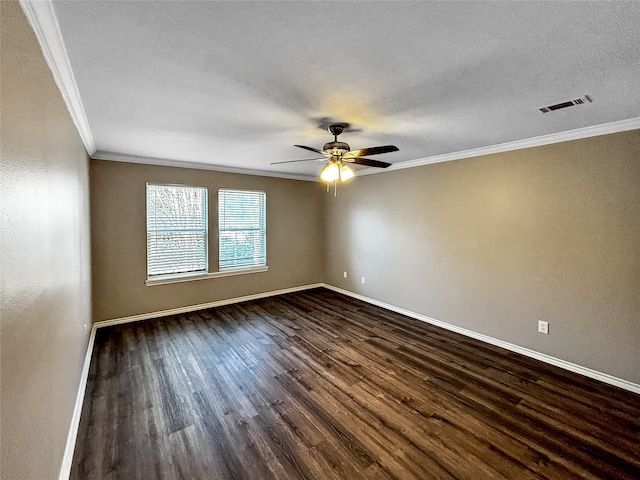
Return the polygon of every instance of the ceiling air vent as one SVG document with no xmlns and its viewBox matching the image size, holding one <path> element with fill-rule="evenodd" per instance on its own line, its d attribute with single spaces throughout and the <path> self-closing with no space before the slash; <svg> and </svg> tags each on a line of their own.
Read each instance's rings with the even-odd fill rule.
<svg viewBox="0 0 640 480">
<path fill-rule="evenodd" d="M 580 105 L 588 103 L 592 103 L 592 99 L 587 95 L 583 97 L 579 98 L 540 108 L 538 109 L 544 113 L 549 113 L 553 111 L 573 106 Z"/>
</svg>

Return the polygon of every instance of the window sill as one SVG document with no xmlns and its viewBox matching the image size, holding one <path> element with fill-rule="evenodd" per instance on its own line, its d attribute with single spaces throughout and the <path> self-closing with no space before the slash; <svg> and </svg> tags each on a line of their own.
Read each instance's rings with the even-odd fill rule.
<svg viewBox="0 0 640 480">
<path fill-rule="evenodd" d="M 247 274 L 264 272 L 268 271 L 268 266 L 259 266 L 261 267 L 238 268 L 203 274 L 201 273 L 193 274 L 173 275 L 159 276 L 153 279 L 147 279 L 144 284 L 147 286 L 151 286 L 185 282 L 207 279 Z"/>
</svg>

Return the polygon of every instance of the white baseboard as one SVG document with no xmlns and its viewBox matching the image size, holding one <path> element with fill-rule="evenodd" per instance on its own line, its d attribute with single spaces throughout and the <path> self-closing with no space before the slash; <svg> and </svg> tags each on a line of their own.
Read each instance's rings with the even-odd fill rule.
<svg viewBox="0 0 640 480">
<path fill-rule="evenodd" d="M 94 327 L 99 328 L 138 321 L 151 319 L 166 316 L 190 312 L 227 305 L 279 295 L 301 291 L 325 286 L 321 283 L 315 283 L 301 286 L 249 295 L 200 304 L 153 312 L 118 318 L 95 322 Z"/>
<path fill-rule="evenodd" d="M 328 289 L 401 314 L 487 343 L 564 369 L 635 393 L 640 394 L 640 385 L 623 379 L 582 366 L 523 347 L 435 319 L 389 304 L 327 284 L 321 285 Z"/>
<path fill-rule="evenodd" d="M 59 480 L 68 480 L 70 475 L 75 447 L 79 426 L 88 377 L 89 370 L 92 356 L 96 333 L 96 328 L 94 324 L 91 331 L 88 343 L 79 386 L 70 427 L 65 448 L 62 465 L 59 476 Z"/>
<path fill-rule="evenodd" d="M 306 285 L 217 301 L 131 316 L 96 322 L 93 329 L 109 326 L 189 312 L 273 296 L 316 288 L 323 287 L 409 317 L 491 344 L 564 369 L 635 393 L 640 394 L 640 385 L 611 375 L 576 364 L 514 344 L 482 334 L 389 304 L 324 283 Z M 88 372 L 88 363 L 86 367 Z"/>
<path fill-rule="evenodd" d="M 87 348 L 80 386 L 78 392 L 71 426 L 68 437 L 59 480 L 68 480 L 70 472 L 83 403 L 96 333 L 98 328 L 189 312 L 284 294 L 322 287 L 430 324 L 485 342 L 564 369 L 635 393 L 640 395 L 640 385 L 585 367 L 513 344 L 420 314 L 324 283 L 316 283 L 301 286 L 255 294 L 201 304 L 107 320 L 94 323 Z"/>
<path fill-rule="evenodd" d="M 93 324 L 88 344 L 73 414 L 65 448 L 62 464 L 58 480 L 68 480 L 70 475 L 85 393 L 96 334 L 98 328 L 160 317 L 170 315 L 194 311 L 253 300 L 315 288 L 324 287 L 323 283 L 317 283 L 273 291 L 266 292 L 201 304 L 142 314 L 97 322 Z"/>
</svg>

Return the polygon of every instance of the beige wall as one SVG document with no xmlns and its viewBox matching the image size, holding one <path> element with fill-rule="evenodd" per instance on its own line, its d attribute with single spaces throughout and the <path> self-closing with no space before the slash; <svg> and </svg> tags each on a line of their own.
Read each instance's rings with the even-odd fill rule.
<svg viewBox="0 0 640 480">
<path fill-rule="evenodd" d="M 640 384 L 640 130 L 361 177 L 325 200 L 326 237 L 325 282 L 403 308 Z M 536 332 L 538 319 L 550 321 L 550 335 L 543 335 Z M 342 278 L 346 269 L 349 279 Z"/>
<path fill-rule="evenodd" d="M 322 188 L 318 183 L 258 176 L 223 173 L 211 171 L 92 160 L 90 169 L 91 193 L 93 290 L 93 319 L 98 321 L 165 310 L 321 282 L 323 273 Z M 267 256 L 268 272 L 200 280 L 166 285 L 146 286 L 146 182 L 183 184 L 209 187 L 210 271 L 217 271 L 217 193 L 219 188 L 232 188 L 262 190 L 266 192 L 267 204 Z"/>
<path fill-rule="evenodd" d="M 90 324 L 90 279 L 88 181 L 88 157 L 33 33 L 17 2 L 2 0 L 0 4 L 1 28 L 1 114 L 0 213 L 1 217 L 0 300 L 0 342 L 1 422 L 0 475 L 2 479 L 43 480 L 58 478 L 79 384 L 88 338 L 84 333 L 84 323 Z"/>
<path fill-rule="evenodd" d="M 90 322 L 91 274 L 94 282 L 93 320 L 102 320 L 197 304 L 324 281 L 343 288 L 459 326 L 635 382 L 640 382 L 640 133 L 636 131 L 359 178 L 339 190 L 338 198 L 325 194 L 319 184 L 273 178 L 99 161 L 91 161 L 92 274 L 89 255 L 88 158 L 34 37 L 16 1 L 0 1 L 1 28 L 0 299 L 0 478 L 51 479 L 58 477 L 88 341 L 83 327 Z M 216 191 L 222 187 L 266 190 L 267 198 L 269 272 L 151 287 L 146 287 L 145 182 L 205 185 L 210 191 L 211 231 L 215 233 Z M 538 318 L 550 321 L 550 336 L 535 332 Z M 213 262 L 216 243 L 211 243 Z"/>
</svg>

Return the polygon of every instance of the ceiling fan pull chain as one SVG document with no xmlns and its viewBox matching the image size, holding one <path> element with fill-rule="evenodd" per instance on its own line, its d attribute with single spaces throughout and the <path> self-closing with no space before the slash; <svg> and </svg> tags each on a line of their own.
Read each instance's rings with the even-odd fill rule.
<svg viewBox="0 0 640 480">
<path fill-rule="evenodd" d="M 337 197 L 337 181 L 338 180 L 334 181 L 334 197 Z"/>
</svg>

